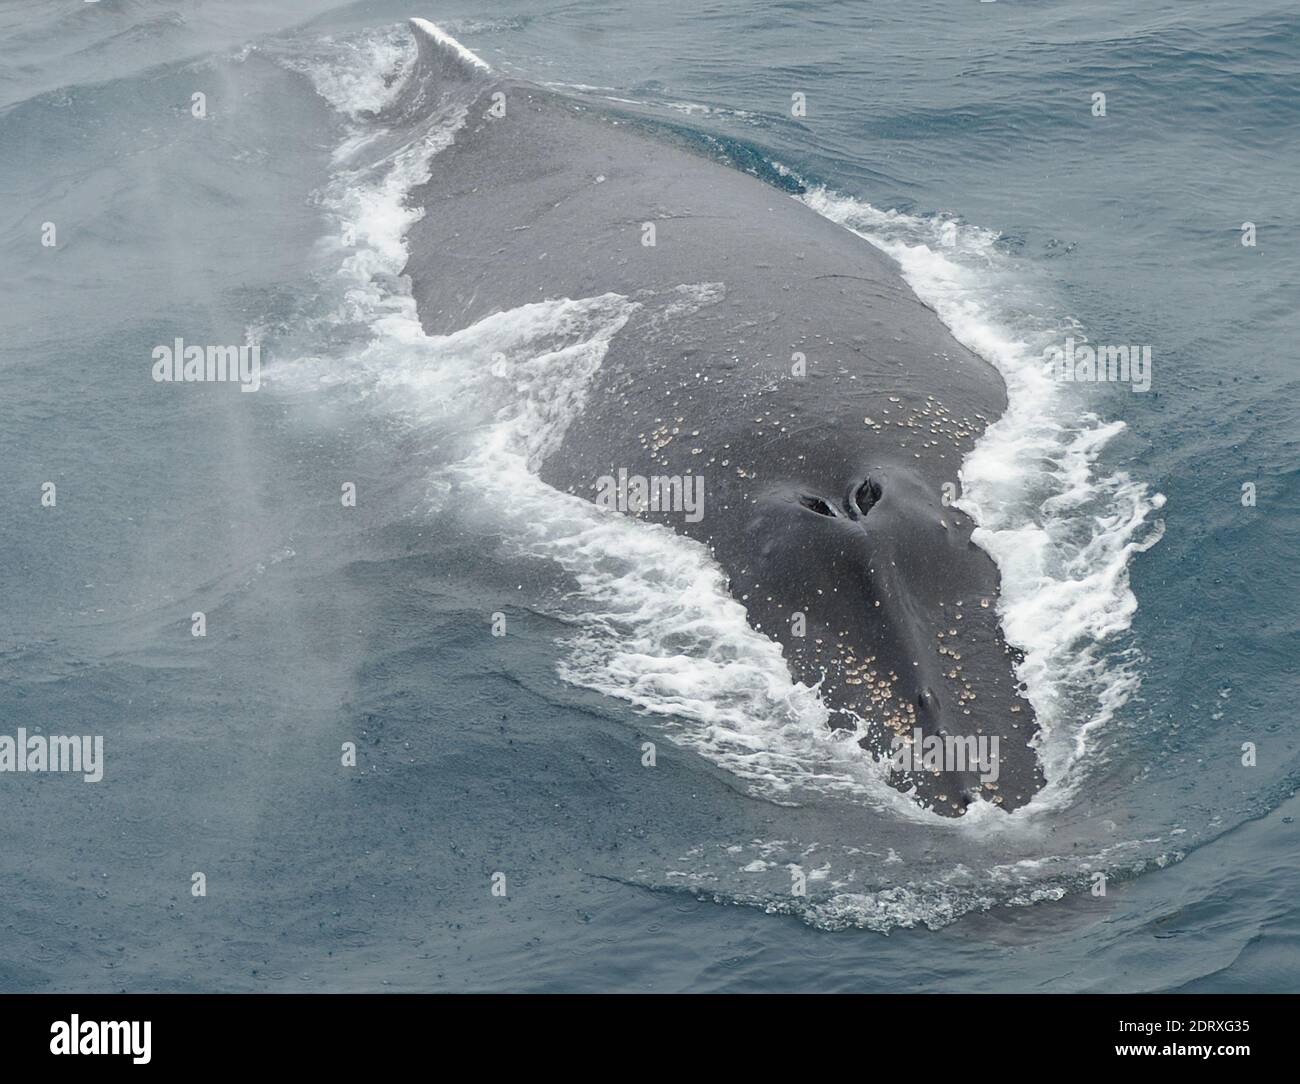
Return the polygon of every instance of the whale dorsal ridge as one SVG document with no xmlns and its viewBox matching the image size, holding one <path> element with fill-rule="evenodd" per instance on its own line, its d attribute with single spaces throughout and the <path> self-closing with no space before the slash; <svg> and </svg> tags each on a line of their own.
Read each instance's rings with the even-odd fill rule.
<svg viewBox="0 0 1300 1084">
<path fill-rule="evenodd" d="M 421 66 L 429 72 L 464 79 L 487 74 L 491 70 L 488 64 L 473 52 L 433 23 L 423 18 L 413 17 L 409 19 L 419 50 Z"/>
</svg>

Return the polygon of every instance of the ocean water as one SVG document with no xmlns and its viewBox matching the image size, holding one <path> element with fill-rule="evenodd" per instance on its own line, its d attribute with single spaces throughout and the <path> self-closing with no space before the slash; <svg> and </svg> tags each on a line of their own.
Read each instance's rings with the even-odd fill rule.
<svg viewBox="0 0 1300 1084">
<path fill-rule="evenodd" d="M 1300 12 L 1280 0 L 1226 6 L 1113 2 L 516 4 L 277 3 L 132 0 L 0 3 L 1 485 L 0 730 L 104 736 L 105 779 L 0 774 L 4 990 L 1300 990 L 1297 837 L 1297 410 Z M 636 116 L 774 184 L 892 254 L 920 297 L 1005 376 L 1011 405 L 962 466 L 963 501 L 1003 574 L 1002 619 L 1041 719 L 1048 789 L 1012 817 L 987 807 L 955 824 L 916 810 L 830 742 L 817 692 L 792 683 L 775 645 L 751 629 L 702 548 L 550 490 L 536 476 L 629 312 L 621 297 L 551 298 L 441 337 L 424 335 L 402 271 L 427 165 L 465 120 L 454 112 L 391 118 L 415 57 L 407 16 L 428 17 L 495 68 Z M 258 344 L 262 388 L 153 383 L 151 350 L 180 336 L 190 343 Z M 1066 341 L 1151 346 L 1151 386 L 1062 384 L 1044 373 L 1044 349 Z M 683 283 L 681 306 L 710 304 L 720 286 Z"/>
</svg>

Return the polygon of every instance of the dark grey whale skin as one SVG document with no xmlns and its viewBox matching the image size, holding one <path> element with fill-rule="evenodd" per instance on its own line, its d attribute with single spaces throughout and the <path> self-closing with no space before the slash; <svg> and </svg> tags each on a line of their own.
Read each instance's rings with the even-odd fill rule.
<svg viewBox="0 0 1300 1084">
<path fill-rule="evenodd" d="M 974 772 L 893 772 L 891 783 L 942 815 L 959 816 L 979 796 L 1009 811 L 1028 802 L 1044 782 L 1034 747 L 1037 723 L 1012 674 L 1015 659 L 997 624 L 998 571 L 971 539 L 971 519 L 941 500 L 976 438 L 1005 408 L 1005 389 L 995 369 L 960 345 L 904 282 L 892 258 L 773 187 L 584 102 L 473 67 L 417 29 L 421 52 L 414 85 L 420 110 L 468 103 L 468 118 L 453 144 L 432 157 L 430 180 L 415 195 L 426 211 L 409 235 L 409 274 L 424 329 L 444 335 L 496 312 L 547 299 L 621 293 L 643 305 L 615 336 L 579 417 L 541 470 L 544 482 L 589 497 L 602 475 L 704 475 L 704 516 L 693 524 L 678 511 L 643 514 L 709 546 L 753 626 L 780 643 L 794 679 L 820 687 L 834 727 L 857 729 L 862 747 L 880 753 L 897 733 L 998 736 L 1000 778 L 986 786 Z M 679 286 L 722 282 L 726 296 L 693 312 L 667 313 Z M 505 117 L 489 116 L 494 91 L 505 94 Z M 806 377 L 791 375 L 794 352 L 806 355 Z M 656 246 L 642 245 L 644 222 L 655 223 Z M 806 635 L 793 635 L 793 613 L 806 614 Z"/>
</svg>

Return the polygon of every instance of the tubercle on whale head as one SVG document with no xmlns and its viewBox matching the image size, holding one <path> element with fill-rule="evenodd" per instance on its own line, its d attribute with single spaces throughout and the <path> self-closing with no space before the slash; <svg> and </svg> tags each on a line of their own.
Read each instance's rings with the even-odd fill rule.
<svg viewBox="0 0 1300 1084">
<path fill-rule="evenodd" d="M 1036 728 L 1032 711 L 1020 695 L 997 615 L 998 573 L 991 559 L 970 541 L 971 521 L 948 506 L 921 474 L 902 464 L 871 464 L 843 477 L 798 479 L 772 485 L 758 500 L 751 531 L 761 536 L 758 581 L 790 610 L 806 615 L 804 635 L 799 636 L 774 613 L 764 613 L 765 628 L 774 629 L 797 679 L 818 683 L 834 725 L 863 731 L 858 742 L 868 753 L 892 762 L 891 784 L 942 815 L 959 816 L 980 798 L 1009 810 L 1027 802 L 1044 782 L 1030 740 Z"/>
</svg>

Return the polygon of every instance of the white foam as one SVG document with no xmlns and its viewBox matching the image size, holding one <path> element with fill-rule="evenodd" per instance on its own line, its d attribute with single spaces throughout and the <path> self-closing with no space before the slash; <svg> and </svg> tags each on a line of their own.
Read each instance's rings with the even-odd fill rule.
<svg viewBox="0 0 1300 1084">
<path fill-rule="evenodd" d="M 410 34 L 401 27 L 392 27 L 355 37 L 339 38 L 323 37 L 309 55 L 283 58 L 285 66 L 308 76 L 318 94 L 340 113 L 354 120 L 380 111 L 393 102 L 414 66 L 418 53 Z"/>
<path fill-rule="evenodd" d="M 408 202 L 409 193 L 428 179 L 431 157 L 452 143 L 465 118 L 465 107 L 450 104 L 396 133 L 374 124 L 373 116 L 399 97 L 404 81 L 416 76 L 414 43 L 405 27 L 397 26 L 351 39 L 324 39 L 312 55 L 286 60 L 287 65 L 308 75 L 318 93 L 347 121 L 346 133 L 332 156 L 337 171 L 316 197 L 334 227 L 322 244 L 324 262 L 335 267 L 342 294 L 333 321 L 371 326 L 382 336 L 411 339 L 420 330 L 415 303 L 408 290 L 396 282 L 408 260 L 407 232 L 423 215 L 423 208 Z M 277 375 L 282 379 L 292 376 L 288 366 Z"/>
</svg>

